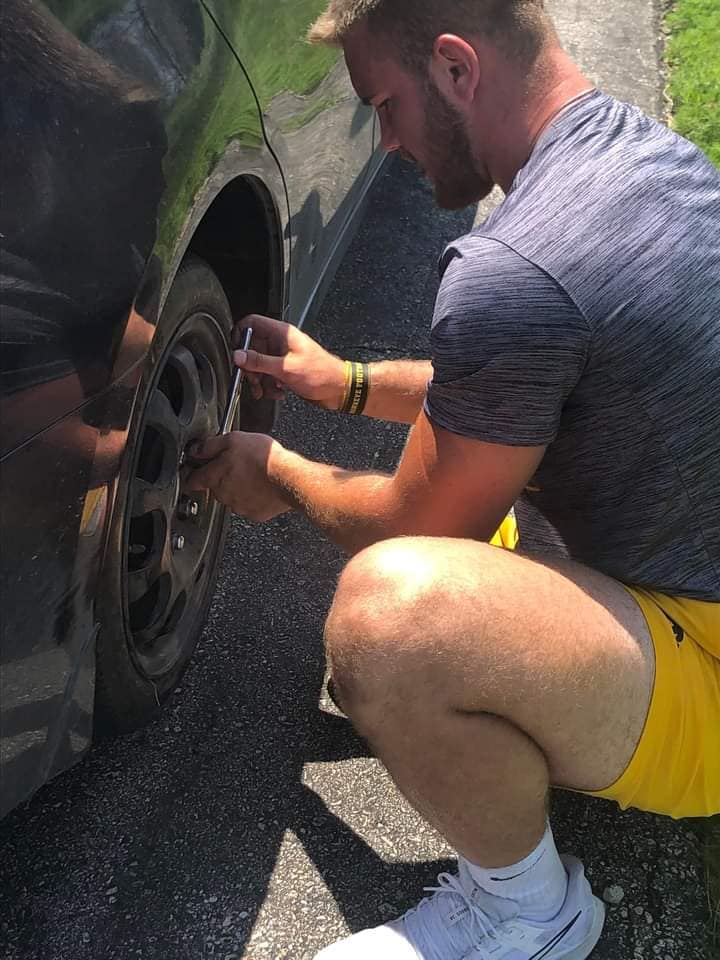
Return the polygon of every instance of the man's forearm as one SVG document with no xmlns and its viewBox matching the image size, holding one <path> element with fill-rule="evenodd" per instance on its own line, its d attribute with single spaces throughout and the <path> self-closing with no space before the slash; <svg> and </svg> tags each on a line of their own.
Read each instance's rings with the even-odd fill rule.
<svg viewBox="0 0 720 960">
<path fill-rule="evenodd" d="M 415 422 L 423 405 L 427 384 L 432 377 L 432 365 L 430 361 L 418 360 L 376 361 L 370 364 L 370 390 L 363 414 L 382 420 L 411 424 Z"/>
<path fill-rule="evenodd" d="M 374 472 L 356 472 L 307 460 L 297 453 L 281 448 L 277 448 L 269 467 L 269 474 L 272 481 L 292 506 L 303 513 L 332 540 L 349 553 L 353 554 L 377 541 L 397 535 L 402 531 L 396 530 L 388 495 L 392 477 Z"/>
</svg>

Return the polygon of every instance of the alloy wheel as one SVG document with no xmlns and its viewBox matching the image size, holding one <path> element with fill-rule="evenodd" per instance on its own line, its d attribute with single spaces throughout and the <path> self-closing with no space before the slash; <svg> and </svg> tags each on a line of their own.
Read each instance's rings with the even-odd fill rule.
<svg viewBox="0 0 720 960">
<path fill-rule="evenodd" d="M 124 570 L 126 631 L 131 653 L 139 669 L 150 679 L 166 674 L 181 657 L 208 582 L 208 562 L 221 539 L 225 511 L 207 492 L 190 494 L 183 489 L 187 471 L 182 466 L 188 446 L 217 432 L 228 391 L 230 359 L 223 332 L 214 318 L 201 312 L 188 318 L 176 332 L 161 361 L 146 404 L 129 492 L 124 548 Z"/>
</svg>

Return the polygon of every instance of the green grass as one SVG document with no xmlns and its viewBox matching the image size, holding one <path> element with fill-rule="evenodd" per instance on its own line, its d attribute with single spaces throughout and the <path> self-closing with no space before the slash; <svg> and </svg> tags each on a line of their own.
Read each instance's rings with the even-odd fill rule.
<svg viewBox="0 0 720 960">
<path fill-rule="evenodd" d="M 715 164 L 720 167 L 720 0 L 677 0 L 667 15 L 665 23 L 669 34 L 665 54 L 670 74 L 668 92 L 672 102 L 672 126 L 683 136 L 699 145 Z"/>
</svg>

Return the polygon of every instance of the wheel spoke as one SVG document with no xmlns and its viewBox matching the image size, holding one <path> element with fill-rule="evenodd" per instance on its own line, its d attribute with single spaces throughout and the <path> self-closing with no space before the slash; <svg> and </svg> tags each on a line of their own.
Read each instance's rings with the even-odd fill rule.
<svg viewBox="0 0 720 960">
<path fill-rule="evenodd" d="M 144 568 L 128 572 L 128 600 L 131 605 L 137 604 L 145 598 L 159 577 L 159 571 L 157 567 L 142 567 Z"/>
<path fill-rule="evenodd" d="M 128 568 L 127 593 L 133 632 L 145 644 L 154 644 L 172 628 L 175 618 L 184 607 L 186 598 L 192 590 L 196 581 L 201 562 L 195 550 L 177 547 L 177 534 L 166 534 L 168 528 L 158 514 L 153 526 L 152 543 L 136 544 L 133 549 L 134 566 Z"/>
<path fill-rule="evenodd" d="M 157 483 L 153 484 L 138 477 L 133 481 L 133 494 L 130 513 L 133 518 L 157 511 L 161 512 L 169 522 L 172 509 L 172 504 L 174 489 L 174 484 L 161 485 Z"/>
<path fill-rule="evenodd" d="M 182 446 L 183 433 L 180 421 L 167 394 L 157 387 L 152 393 L 148 403 L 146 415 L 146 425 L 150 426 L 162 435 L 170 439 L 179 453 Z"/>
<path fill-rule="evenodd" d="M 154 544 L 146 562 L 140 568 L 128 570 L 127 581 L 127 592 L 131 624 L 135 635 L 142 638 L 144 643 L 151 643 L 162 630 L 177 593 L 175 588 L 167 541 Z"/>
<path fill-rule="evenodd" d="M 191 351 L 184 344 L 177 344 L 171 353 L 167 365 L 169 371 L 173 371 L 176 376 L 176 394 L 173 405 L 183 426 L 191 425 L 205 409 L 206 403 L 203 394 L 197 362 Z"/>
<path fill-rule="evenodd" d="M 181 592 L 187 591 L 192 588 L 199 562 L 199 558 L 195 552 L 190 550 L 183 551 L 174 551 L 171 560 L 171 574 L 173 582 L 173 592 L 175 597 Z"/>
<path fill-rule="evenodd" d="M 201 353 L 196 356 L 196 360 L 200 374 L 203 397 L 209 409 L 217 409 L 218 403 L 218 383 L 217 376 L 212 363 L 206 354 Z"/>
<path fill-rule="evenodd" d="M 149 646 L 163 642 L 176 623 L 175 611 L 184 607 L 187 592 L 181 588 L 169 577 L 161 576 L 157 580 L 149 582 L 148 589 L 143 593 L 139 591 L 139 599 L 130 606 L 131 622 L 134 618 L 134 634 L 137 640 Z M 138 581 L 138 590 L 142 591 L 144 585 Z"/>
<path fill-rule="evenodd" d="M 203 384 L 202 402 L 198 404 L 194 418 L 188 428 L 188 433 L 193 439 L 202 438 L 213 435 L 218 431 L 220 424 L 220 416 L 218 398 L 218 383 L 216 375 L 209 361 L 204 357 L 198 357 L 198 363 L 202 370 L 201 377 Z"/>
</svg>

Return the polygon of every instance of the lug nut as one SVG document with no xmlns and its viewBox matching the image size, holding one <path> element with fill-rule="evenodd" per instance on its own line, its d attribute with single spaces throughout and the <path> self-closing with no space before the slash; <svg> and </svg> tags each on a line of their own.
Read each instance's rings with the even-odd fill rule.
<svg viewBox="0 0 720 960">
<path fill-rule="evenodd" d="M 199 510 L 199 505 L 197 501 L 186 496 L 184 496 L 180 501 L 177 508 L 177 512 L 181 519 L 186 519 L 198 516 Z"/>
<path fill-rule="evenodd" d="M 177 534 L 173 536 L 172 543 L 173 549 L 178 550 L 178 551 L 184 549 L 185 543 L 185 536 Z"/>
</svg>

